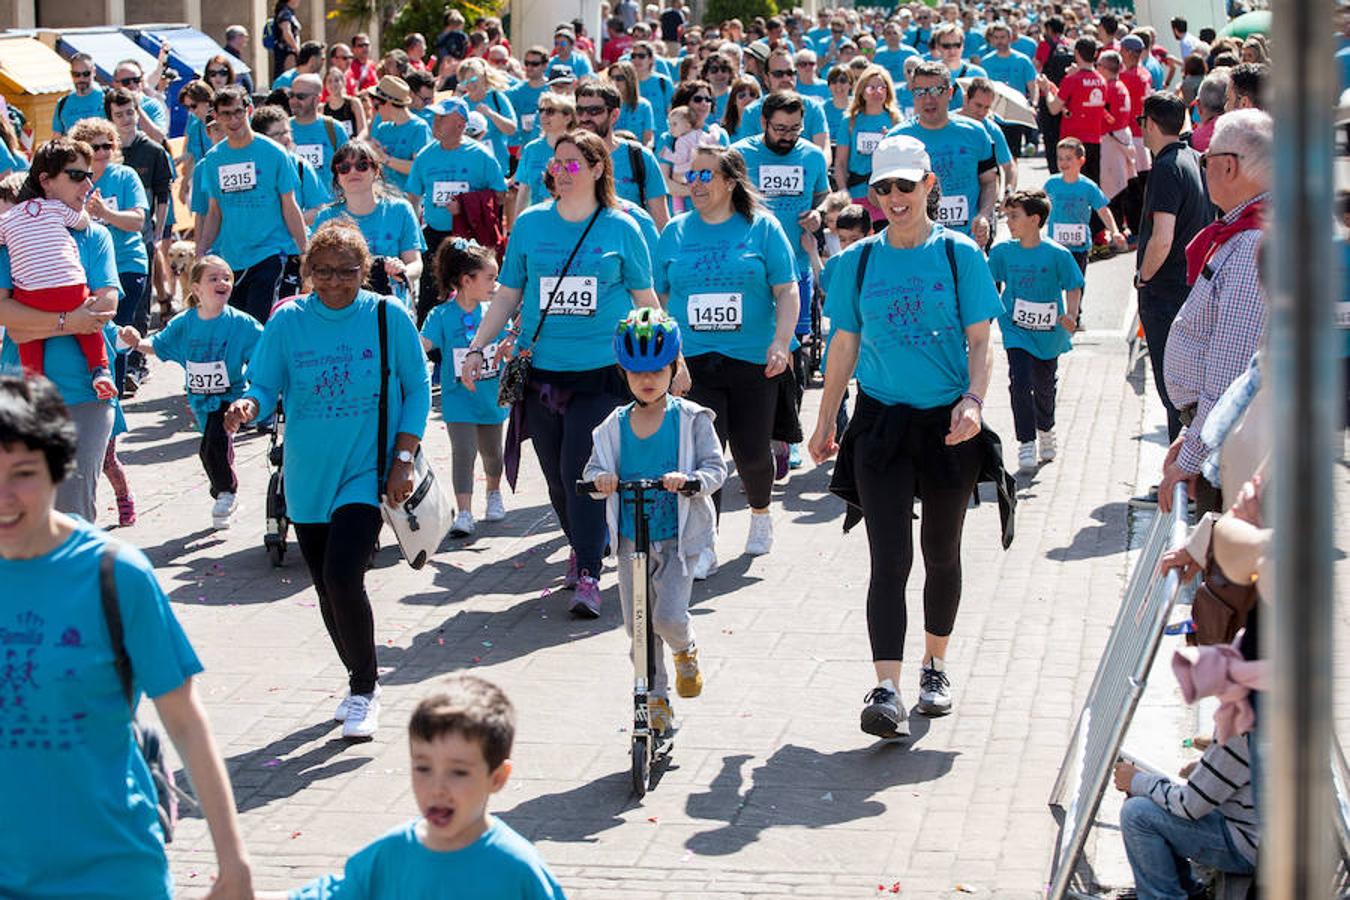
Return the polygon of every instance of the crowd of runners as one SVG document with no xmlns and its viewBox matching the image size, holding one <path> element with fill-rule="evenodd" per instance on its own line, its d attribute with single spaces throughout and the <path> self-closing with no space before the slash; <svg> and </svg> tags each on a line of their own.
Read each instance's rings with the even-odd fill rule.
<svg viewBox="0 0 1350 900">
<path fill-rule="evenodd" d="M 13 104 L 0 119 L 0 572 L 5 620 L 28 635 L 4 663 L 19 691 L 2 715 L 0 807 L 30 809 L 56 786 L 90 798 L 87 825 L 47 816 L 0 848 L 0 896 L 168 896 L 154 766 L 129 748 L 129 701 L 151 696 L 188 769 L 219 853 L 218 896 L 251 893 L 227 777 L 190 683 L 201 667 L 145 557 L 101 530 L 136 523 L 136 489 L 157 474 L 118 460 L 123 411 L 147 378 L 182 379 L 210 492 L 200 506 L 215 528 L 260 528 L 268 497 L 240 495 L 233 445 L 239 431 L 284 429 L 284 503 L 348 684 L 334 717 L 354 742 L 377 737 L 381 696 L 366 572 L 390 506 L 412 497 L 425 473 L 420 447 L 437 407 L 451 446 L 452 540 L 505 518 L 524 443 L 531 444 L 570 553 L 561 596 L 574 617 L 600 617 L 605 559 L 634 553 L 633 507 L 614 492 L 620 481 L 659 479 L 668 492 L 647 508 L 657 655 L 650 711 L 654 732 L 674 729 L 665 646 L 679 697 L 697 697 L 704 681 L 688 606 L 693 581 L 716 580 L 720 556 L 743 552 L 718 539 L 729 462 L 749 510 L 745 555 L 773 554 L 772 486 L 810 459 L 834 464 L 831 488 L 865 526 L 872 564 L 865 608 L 876 677 L 860 708 L 861 731 L 888 740 L 910 734 L 902 677 L 915 525 L 925 574 L 915 710 L 930 717 L 951 714 L 958 696 L 945 663 L 961 600 L 962 525 L 977 482 L 1004 483 L 1000 446 L 981 411 L 1006 370 L 1019 471 L 1055 460 L 1057 367 L 1081 326 L 1089 261 L 1134 253 L 1139 316 L 1172 444 L 1156 488 L 1139 502 L 1168 504 L 1173 484 L 1187 482 L 1200 510 L 1258 522 L 1263 453 L 1221 465 L 1218 450 L 1256 403 L 1266 314 L 1257 265 L 1273 135 L 1262 101 L 1274 48 L 1172 19 L 1167 33 L 1083 3 L 908 5 L 695 24 L 681 5 L 605 4 L 603 38 L 560 22 L 549 46 L 511 47 L 498 20 L 448 13 L 441 34 L 409 34 L 380 58 L 365 35 L 330 45 L 304 39 L 291 0 L 278 0 L 268 27 L 273 78 L 234 74 L 248 34 L 237 25 L 195 81 L 121 61 L 103 85 L 89 55 L 70 56 L 71 91 L 47 123 L 24 123 Z M 476 897 L 563 895 L 531 847 L 484 810 L 510 773 L 511 705 L 491 684 L 461 678 L 417 708 L 410 731 L 420 820 L 354 858 L 346 876 L 310 885 L 300 896 L 428 896 L 444 878 L 464 878 Z M 1177 784 L 1121 769 L 1116 783 L 1135 796 L 1124 830 L 1141 897 L 1183 897 L 1195 886 L 1180 858 L 1249 873 L 1257 851 L 1246 725 L 1221 734 L 1198 783 Z M 439 868 L 415 850 L 459 850 L 487 839 L 490 854 Z M 84 828 L 101 871 L 72 863 L 65 829 Z M 169 153 L 168 98 L 189 110 L 180 156 Z M 1051 175 L 1041 190 L 1019 184 L 1019 160 L 1042 157 Z M 816 420 L 801 422 L 803 390 L 824 379 Z M 1200 542 L 1168 563 L 1201 571 L 1208 552 Z M 192 232 L 174 231 L 174 198 L 195 214 Z M 633 583 L 620 577 L 620 606 L 631 634 Z M 116 496 L 116 522 L 100 515 L 99 490 Z M 64 688 L 20 674 L 66 671 Z M 110 592 L 123 624 L 105 627 Z"/>
</svg>

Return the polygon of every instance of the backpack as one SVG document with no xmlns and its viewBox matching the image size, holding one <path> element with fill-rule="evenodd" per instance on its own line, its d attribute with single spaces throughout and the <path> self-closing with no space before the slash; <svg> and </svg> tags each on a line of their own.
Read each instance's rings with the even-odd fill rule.
<svg viewBox="0 0 1350 900">
<path fill-rule="evenodd" d="M 1072 50 L 1061 42 L 1056 42 L 1052 47 L 1051 51 L 1042 68 L 1042 73 L 1057 87 L 1074 64 L 1074 56 Z"/>
<path fill-rule="evenodd" d="M 156 790 L 159 820 L 165 844 L 171 843 L 178 818 L 178 801 L 179 791 L 175 784 L 172 770 L 164 753 L 161 737 L 157 729 L 142 724 L 133 717 L 132 727 L 138 749 L 150 772 Z M 124 644 L 123 624 L 118 603 L 115 570 L 119 545 L 109 541 L 104 546 L 99 565 L 100 596 L 103 614 L 112 645 L 113 659 L 126 703 L 133 709 L 134 695 L 132 666 Z"/>
<path fill-rule="evenodd" d="M 275 18 L 268 18 L 263 27 L 261 34 L 261 40 L 264 48 L 270 50 L 274 50 L 277 45 L 276 37 Z"/>
<path fill-rule="evenodd" d="M 642 152 L 642 147 L 635 142 L 625 141 L 627 148 L 631 170 L 639 193 L 638 205 L 646 209 L 647 196 L 645 184 L 646 172 L 645 158 Z"/>
</svg>

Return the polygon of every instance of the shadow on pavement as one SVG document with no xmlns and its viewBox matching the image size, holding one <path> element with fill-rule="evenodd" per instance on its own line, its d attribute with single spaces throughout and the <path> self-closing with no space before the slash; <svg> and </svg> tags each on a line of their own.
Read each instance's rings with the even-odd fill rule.
<svg viewBox="0 0 1350 900">
<path fill-rule="evenodd" d="M 1127 535 L 1127 517 L 1130 506 L 1125 502 L 1111 502 L 1095 508 L 1090 515 L 1092 519 L 1100 524 L 1083 526 L 1074 536 L 1070 546 L 1050 549 L 1046 554 L 1047 559 L 1060 562 L 1115 555 L 1126 549 Z"/>
<path fill-rule="evenodd" d="M 544 795 L 520 804 L 508 811 L 493 813 L 533 841 L 545 840 L 568 843 L 594 843 L 599 833 L 624 824 L 621 813 L 635 804 L 629 771 L 624 770 L 559 793 Z"/>
</svg>

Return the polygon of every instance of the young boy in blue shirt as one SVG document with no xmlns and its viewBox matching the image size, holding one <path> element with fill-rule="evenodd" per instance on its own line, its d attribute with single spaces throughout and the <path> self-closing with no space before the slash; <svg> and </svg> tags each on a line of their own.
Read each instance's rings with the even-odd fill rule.
<svg viewBox="0 0 1350 900">
<path fill-rule="evenodd" d="M 452 896 L 466 900 L 564 900 L 564 892 L 536 850 L 526 839 L 487 812 L 488 799 L 506 785 L 512 770 L 510 755 L 515 733 L 515 714 L 511 702 L 498 687 L 477 676 L 459 675 L 445 680 L 443 690 L 422 700 L 414 710 L 409 725 L 413 793 L 421 816 L 389 832 L 349 858 L 342 874 L 324 876 L 288 894 L 269 895 L 297 900 L 375 900 L 379 898 L 422 900 Z"/>
<path fill-rule="evenodd" d="M 1066 138 L 1058 142 L 1056 151 L 1059 173 L 1050 177 L 1043 188 L 1052 208 L 1045 225 L 1048 237 L 1071 252 L 1081 271 L 1085 275 L 1093 240 L 1091 226 L 1092 213 L 1096 212 L 1107 229 L 1109 241 L 1118 252 L 1126 250 L 1126 242 L 1108 206 L 1110 201 L 1092 179 L 1080 174 L 1087 158 L 1085 145 L 1078 138 Z"/>
<path fill-rule="evenodd" d="M 581 477 L 594 483 L 598 495 L 605 497 L 611 543 L 622 560 L 635 554 L 633 499 L 616 494 L 620 480 L 661 479 L 666 490 L 647 506 L 651 576 L 650 617 L 654 634 L 653 677 L 649 695 L 650 724 L 658 734 L 675 728 L 663 645 L 671 646 L 676 672 L 676 692 L 688 699 L 700 695 L 703 681 L 688 608 L 696 564 L 701 553 L 714 544 L 715 513 L 711 497 L 725 482 L 726 468 L 710 409 L 670 394 L 681 350 L 680 325 L 664 312 L 645 307 L 631 311 L 620 323 L 614 337 L 615 357 L 635 401 L 613 411 L 593 432 L 593 451 Z M 633 637 L 633 586 L 629 566 L 619 565 L 619 587 L 625 630 Z M 699 491 L 690 497 L 679 493 L 688 479 L 699 482 Z"/>
<path fill-rule="evenodd" d="M 1004 312 L 998 320 L 1009 364 L 1010 391 L 1020 470 L 1036 468 L 1038 438 L 1040 462 L 1049 462 L 1056 456 L 1055 405 L 1058 356 L 1073 348 L 1070 335 L 1076 330 L 1084 278 L 1071 253 L 1057 242 L 1041 240 L 1041 228 L 1053 214 L 1052 205 L 1043 191 L 1018 191 L 1005 202 L 1006 223 L 1013 239 L 1000 242 L 990 249 L 989 265 L 994 281 L 1001 284 Z"/>
</svg>

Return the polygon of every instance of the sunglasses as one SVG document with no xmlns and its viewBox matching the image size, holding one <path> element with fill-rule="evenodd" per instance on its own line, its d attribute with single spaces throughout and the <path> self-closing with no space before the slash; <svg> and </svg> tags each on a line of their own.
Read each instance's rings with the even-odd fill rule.
<svg viewBox="0 0 1350 900">
<path fill-rule="evenodd" d="M 930 87 L 911 88 L 912 95 L 917 98 L 924 97 L 938 97 L 949 91 L 950 87 L 938 86 L 928 86 Z"/>
<path fill-rule="evenodd" d="M 371 45 L 368 43 L 353 42 L 353 49 L 364 49 L 369 47 Z"/>
<path fill-rule="evenodd" d="M 578 114 L 588 116 L 599 116 L 607 114 L 608 110 L 607 105 L 577 105 L 576 109 Z"/>
<path fill-rule="evenodd" d="M 228 77 L 230 74 L 230 70 L 226 68 L 220 68 L 216 69 L 207 69 L 206 73 L 208 77 Z"/>
<path fill-rule="evenodd" d="M 690 103 L 709 104 L 713 103 L 713 98 L 709 95 L 696 95 L 690 99 Z"/>
<path fill-rule="evenodd" d="M 776 69 L 770 71 L 769 76 L 777 78 L 784 78 L 793 77 L 795 73 L 793 69 Z"/>
<path fill-rule="evenodd" d="M 690 170 L 685 173 L 684 177 L 686 184 L 692 185 L 696 182 L 707 184 L 712 181 L 714 174 L 713 170 L 708 169 L 702 170 Z"/>
<path fill-rule="evenodd" d="M 293 92 L 290 98 L 303 101 L 317 96 L 317 94 L 312 92 Z"/>
<path fill-rule="evenodd" d="M 523 60 L 526 67 L 536 67 L 543 66 L 546 61 L 541 59 L 527 59 Z"/>
<path fill-rule="evenodd" d="M 736 99 L 754 98 L 759 96 L 753 89 L 747 88 L 737 89 L 735 93 Z"/>
<path fill-rule="evenodd" d="M 805 61 L 800 61 L 796 63 L 796 67 L 801 68 L 812 67 L 817 65 L 816 61 L 810 60 Z"/>
<path fill-rule="evenodd" d="M 730 73 L 731 71 L 730 67 L 724 66 L 710 66 L 706 69 L 710 74 L 719 73 Z"/>
<path fill-rule="evenodd" d="M 350 55 L 336 55 L 332 58 L 341 61 L 348 61 L 354 58 Z"/>
<path fill-rule="evenodd" d="M 631 59 L 648 59 L 652 58 L 652 54 L 648 53 L 631 53 L 630 56 Z"/>
<path fill-rule="evenodd" d="M 366 159 L 361 159 L 350 162 L 334 163 L 334 170 L 340 175 L 344 175 L 348 174 L 354 170 L 357 172 L 367 172 L 372 168 L 372 164 Z"/>
<path fill-rule="evenodd" d="M 888 196 L 893 190 L 897 190 L 901 193 L 908 194 L 914 192 L 919 182 L 899 178 L 881 180 L 871 185 L 872 189 L 880 196 Z"/>
<path fill-rule="evenodd" d="M 943 49 L 958 49 L 963 46 L 963 42 L 939 42 L 939 47 Z"/>
<path fill-rule="evenodd" d="M 582 170 L 582 162 L 578 160 L 570 160 L 562 161 L 555 159 L 548 162 L 548 169 L 550 173 L 556 176 L 561 174 L 565 171 L 571 175 L 576 175 Z"/>
<path fill-rule="evenodd" d="M 539 107 L 536 113 L 540 116 L 549 116 L 562 114 L 563 110 L 551 107 Z"/>
<path fill-rule="evenodd" d="M 94 152 L 111 151 L 114 145 L 111 143 L 91 143 L 90 146 Z"/>
<path fill-rule="evenodd" d="M 62 170 L 66 176 L 71 180 L 78 183 L 82 183 L 85 181 L 92 180 L 93 173 L 89 170 L 74 168 L 66 168 Z"/>
<path fill-rule="evenodd" d="M 76 71 L 72 70 L 70 74 L 75 79 L 84 79 L 92 77 L 92 71 L 87 70 L 83 71 Z"/>
<path fill-rule="evenodd" d="M 361 273 L 360 265 L 340 267 L 318 266 L 309 268 L 311 277 L 316 280 L 348 280 L 358 278 Z"/>
<path fill-rule="evenodd" d="M 115 82 L 125 87 L 127 87 L 134 85 L 141 84 L 143 80 L 141 76 L 132 76 L 119 79 Z"/>
</svg>

